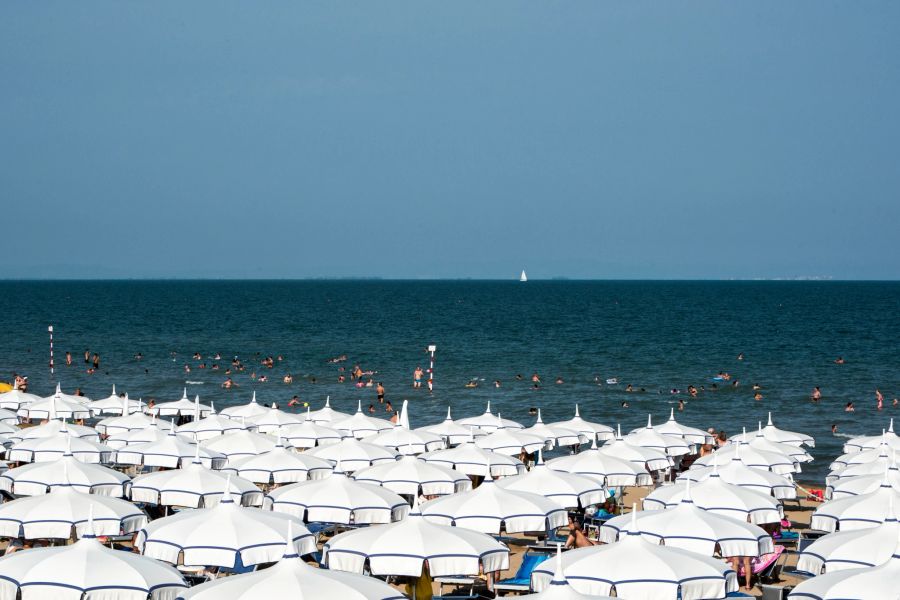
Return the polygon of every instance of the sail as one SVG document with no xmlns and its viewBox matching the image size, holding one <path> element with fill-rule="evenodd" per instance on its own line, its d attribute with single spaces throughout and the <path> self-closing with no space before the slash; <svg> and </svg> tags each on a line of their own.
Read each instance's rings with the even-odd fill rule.
<svg viewBox="0 0 900 600">
<path fill-rule="evenodd" d="M 525 270 L 523 269 L 520 276 L 520 282 L 527 282 L 527 278 Z"/>
</svg>

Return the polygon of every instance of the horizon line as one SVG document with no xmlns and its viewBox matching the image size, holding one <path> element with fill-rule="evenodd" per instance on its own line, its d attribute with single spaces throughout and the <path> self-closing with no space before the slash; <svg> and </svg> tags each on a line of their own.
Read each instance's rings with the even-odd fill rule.
<svg viewBox="0 0 900 600">
<path fill-rule="evenodd" d="M 857 279 L 814 276 L 738 277 L 704 278 L 700 277 L 674 278 L 591 278 L 556 276 L 544 278 L 529 278 L 527 282 L 521 282 L 518 278 L 472 277 L 418 278 L 363 276 L 321 277 L 234 277 L 170 276 L 172 277 L 99 277 L 95 278 L 73 277 L 0 277 L 0 283 L 33 282 L 189 282 L 471 282 L 506 282 L 519 284 L 557 282 L 739 282 L 805 282 L 809 283 L 836 282 L 883 283 L 900 282 L 900 278 L 861 278 Z"/>
</svg>

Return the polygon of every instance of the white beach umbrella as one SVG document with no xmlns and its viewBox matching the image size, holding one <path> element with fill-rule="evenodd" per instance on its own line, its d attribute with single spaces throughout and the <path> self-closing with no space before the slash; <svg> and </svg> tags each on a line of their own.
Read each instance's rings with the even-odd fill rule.
<svg viewBox="0 0 900 600">
<path fill-rule="evenodd" d="M 895 463 L 900 457 L 900 453 L 891 449 L 887 443 L 882 443 L 879 447 L 844 454 L 833 461 L 830 465 L 832 472 L 828 479 L 838 479 L 848 476 L 856 476 L 872 473 L 865 467 L 869 467 L 881 472 Z M 849 471 L 852 467 L 858 468 Z"/>
<path fill-rule="evenodd" d="M 216 505 L 222 498 L 227 486 L 231 496 L 238 498 L 240 503 L 245 506 L 262 506 L 263 494 L 252 482 L 240 477 L 208 469 L 200 461 L 198 447 L 192 463 L 181 468 L 156 471 L 136 476 L 127 487 L 129 496 L 132 501 L 163 506 L 176 506 L 194 508 L 208 508 Z"/>
<path fill-rule="evenodd" d="M 54 488 L 52 493 L 20 498 L 0 505 L 0 537 L 23 537 L 27 539 L 70 539 L 74 527 L 78 538 L 91 532 L 88 528 L 89 515 L 93 514 L 93 531 L 96 535 L 115 536 L 135 532 L 147 523 L 147 516 L 130 502 L 116 498 L 79 492 L 70 487 Z"/>
<path fill-rule="evenodd" d="M 483 449 L 475 445 L 473 441 L 469 441 L 455 447 L 422 454 L 419 458 L 429 463 L 442 465 L 467 475 L 480 476 L 487 476 L 490 469 L 490 476 L 510 476 L 526 471 L 524 464 L 516 458 Z M 473 435 L 469 440 L 475 440 Z"/>
<path fill-rule="evenodd" d="M 753 449 L 776 453 L 785 455 L 791 458 L 796 462 L 802 463 L 811 462 L 814 458 L 801 446 L 775 441 L 766 438 L 761 421 L 760 421 L 756 432 L 748 433 L 745 427 L 743 433 L 736 436 L 732 437 L 731 442 L 740 442 L 745 445 L 748 444 Z"/>
<path fill-rule="evenodd" d="M 627 442 L 621 436 L 620 428 L 617 428 L 616 437 L 605 442 L 600 448 L 600 453 L 633 463 L 640 468 L 649 471 L 657 471 L 669 469 L 674 466 L 674 460 L 665 452 L 659 449 L 637 446 Z"/>
<path fill-rule="evenodd" d="M 724 482 L 717 473 L 713 473 L 707 479 L 691 487 L 691 497 L 695 505 L 704 510 L 743 521 L 748 521 L 757 525 L 780 522 L 783 514 L 781 504 L 771 496 L 749 488 L 741 487 Z M 684 497 L 687 491 L 687 483 L 675 483 L 675 484 L 658 488 L 643 499 L 644 510 L 659 510 L 675 507 Z"/>
<path fill-rule="evenodd" d="M 891 506 L 886 520 L 875 527 L 830 533 L 817 539 L 802 552 L 798 559 L 797 569 L 814 575 L 864 567 L 873 567 L 882 564 L 890 559 L 900 539 L 900 527 Z"/>
<path fill-rule="evenodd" d="M 293 424 L 285 426 L 278 430 L 279 435 L 289 443 L 292 447 L 305 449 L 337 443 L 343 439 L 346 435 L 330 427 L 315 423 L 311 418 L 311 413 L 308 408 L 305 419 L 298 424 Z"/>
<path fill-rule="evenodd" d="M 683 425 L 677 422 L 674 415 L 674 408 L 670 408 L 670 418 L 664 423 L 655 427 L 656 432 L 662 434 L 674 437 L 679 437 L 689 444 L 712 444 L 715 438 L 705 430 Z"/>
<path fill-rule="evenodd" d="M 272 434 L 284 427 L 303 423 L 304 417 L 292 413 L 288 413 L 277 408 L 269 408 L 266 413 L 253 417 L 246 418 L 246 424 L 262 434 Z"/>
<path fill-rule="evenodd" d="M 408 455 L 395 461 L 382 463 L 357 471 L 353 476 L 354 480 L 364 483 L 379 485 L 398 494 L 418 497 L 420 493 L 426 496 L 443 496 L 472 489 L 472 482 L 468 477 L 450 468 L 438 464 L 428 463 Z"/>
<path fill-rule="evenodd" d="M 595 439 L 591 448 L 577 454 L 555 458 L 548 461 L 547 465 L 550 469 L 592 477 L 606 487 L 648 486 L 653 484 L 653 479 L 643 466 L 603 453 L 598 450 Z"/>
<path fill-rule="evenodd" d="M 64 421 L 60 420 L 50 420 L 43 424 L 16 430 L 10 433 L 4 431 L 0 431 L 0 435 L 3 435 L 16 442 L 32 439 L 47 437 L 54 437 L 62 431 L 72 437 L 88 439 L 99 443 L 100 439 L 99 432 L 93 428 L 72 423 L 67 423 L 63 426 Z"/>
<path fill-rule="evenodd" d="M 129 431 L 112 434 L 107 437 L 105 443 L 111 447 L 116 449 L 120 449 L 129 446 L 161 441 L 167 436 L 172 434 L 174 427 L 170 424 L 166 427 L 160 427 L 160 422 L 154 422 L 148 427 L 141 429 L 136 429 Z M 165 420 L 161 422 L 165 424 Z"/>
<path fill-rule="evenodd" d="M 647 541 L 638 533 L 626 536 L 617 543 L 576 549 L 564 553 L 560 559 L 562 571 L 569 583 L 575 590 L 585 594 L 609 594 L 615 591 L 617 597 L 639 600 L 670 600 L 677 597 L 686 600 L 724 598 L 728 592 L 738 590 L 737 576 L 723 561 L 677 548 L 653 544 Z M 532 586 L 538 592 L 548 587 L 553 577 L 553 567 L 546 562 L 533 569 Z"/>
<path fill-rule="evenodd" d="M 262 416 L 267 414 L 269 410 L 267 407 L 258 404 L 255 391 L 253 391 L 252 397 L 250 402 L 246 404 L 224 408 L 220 411 L 220 415 L 228 418 L 240 420 L 243 419 L 251 419 Z"/>
<path fill-rule="evenodd" d="M 333 469 L 331 463 L 324 459 L 286 449 L 279 438 L 274 449 L 257 455 L 240 458 L 233 460 L 229 459 L 229 464 L 222 470 L 233 472 L 254 483 L 263 485 L 291 483 L 309 480 L 323 479 L 329 476 Z"/>
<path fill-rule="evenodd" d="M 124 497 L 124 485 L 130 478 L 121 472 L 96 464 L 85 463 L 77 460 L 68 449 L 61 458 L 51 462 L 37 462 L 23 465 L 0 474 L 0 489 L 16 496 L 31 496 L 49 493 L 56 488 L 67 487 L 88 493 L 116 497 Z"/>
<path fill-rule="evenodd" d="M 502 425 L 502 419 L 499 413 L 496 418 L 498 422 L 497 427 L 487 435 L 474 440 L 475 445 L 486 450 L 511 456 L 517 456 L 523 451 L 530 454 L 552 446 L 544 437 L 525 433 L 523 429 L 511 429 Z"/>
<path fill-rule="evenodd" d="M 173 567 L 146 557 L 109 548 L 98 542 L 92 534 L 87 534 L 72 545 L 40 548 L 8 555 L 0 559 L 0 600 L 129 600 L 174 600 L 187 586 L 181 574 Z"/>
<path fill-rule="evenodd" d="M 409 506 L 405 500 L 390 490 L 372 484 L 356 482 L 346 476 L 338 466 L 330 477 L 318 480 L 295 483 L 272 490 L 264 499 L 264 508 L 277 512 L 288 514 L 308 522 L 324 522 L 328 523 L 359 524 L 388 523 L 402 519 L 409 511 Z"/>
<path fill-rule="evenodd" d="M 831 500 L 819 506 L 811 517 L 810 528 L 816 530 L 831 532 L 838 530 L 847 531 L 873 527 L 885 521 L 892 505 L 900 506 L 900 495 L 885 477 L 881 486 L 875 491 L 863 494 Z"/>
<path fill-rule="evenodd" d="M 392 429 L 367 438 L 366 442 L 385 447 L 401 454 L 419 454 L 429 451 L 442 449 L 446 446 L 443 438 L 435 434 L 423 431 L 411 430 L 409 426 L 408 401 L 404 399 L 400 415 L 399 421 Z"/>
<path fill-rule="evenodd" d="M 332 423 L 346 419 L 350 417 L 350 414 L 338 411 L 332 408 L 330 404 L 330 396 L 326 397 L 326 402 L 322 409 L 308 412 L 307 416 L 307 420 L 317 424 L 328 426 L 333 428 Z"/>
<path fill-rule="evenodd" d="M 613 543 L 631 532 L 637 531 L 648 541 L 655 544 L 663 543 L 668 547 L 673 547 L 712 557 L 718 551 L 722 557 L 756 557 L 775 551 L 771 536 L 759 526 L 727 516 L 723 516 L 700 508 L 693 503 L 690 494 L 690 484 L 688 484 L 686 493 L 676 506 L 662 510 L 641 511 L 615 517 L 605 522 L 600 528 L 600 540 L 605 543 Z"/>
<path fill-rule="evenodd" d="M 193 416 L 196 418 L 198 411 L 201 418 L 206 416 L 212 412 L 212 407 L 200 404 L 198 395 L 192 402 L 187 396 L 185 387 L 182 398 L 176 401 L 160 403 L 152 407 L 147 406 L 145 409 L 148 413 L 163 417 L 176 416 Z"/>
<path fill-rule="evenodd" d="M 900 579 L 900 544 L 897 544 L 891 557 L 888 561 L 876 567 L 841 570 L 812 578 L 802 582 L 793 589 L 788 597 L 794 600 L 806 599 L 811 600 L 878 600 L 895 599 L 899 597 L 897 583 Z"/>
<path fill-rule="evenodd" d="M 394 425 L 386 420 L 368 416 L 362 412 L 361 401 L 359 401 L 358 408 L 355 414 L 347 418 L 332 422 L 330 426 L 335 429 L 358 439 L 362 439 L 373 436 L 381 432 L 393 429 Z"/>
<path fill-rule="evenodd" d="M 332 444 L 307 450 L 304 454 L 317 457 L 335 463 L 340 462 L 345 472 L 353 472 L 383 462 L 394 462 L 397 458 L 397 454 L 386 448 L 359 441 L 354 438 L 349 437 L 336 444 Z"/>
<path fill-rule="evenodd" d="M 274 436 L 243 430 L 241 431 L 233 432 L 202 442 L 201 446 L 207 450 L 224 455 L 229 461 L 250 456 L 255 456 L 273 450 L 279 441 Z"/>
<path fill-rule="evenodd" d="M 58 418 L 67 419 L 85 419 L 90 418 L 91 414 L 89 409 L 83 404 L 70 400 L 64 399 L 61 394 L 57 394 L 48 398 L 40 400 L 24 406 L 17 411 L 18 415 L 26 420 L 37 419 L 41 420 Z"/>
<path fill-rule="evenodd" d="M 15 411 L 7 409 L 0 408 L 0 424 L 7 426 L 8 427 L 0 427 L 0 432 L 5 433 L 12 430 L 16 430 L 19 423 L 19 418 Z"/>
<path fill-rule="evenodd" d="M 624 437 L 625 442 L 634 446 L 659 450 L 672 457 L 676 457 L 694 453 L 693 447 L 680 437 L 669 436 L 656 431 L 652 424 L 652 416 L 648 414 L 647 426 L 633 431 Z"/>
<path fill-rule="evenodd" d="M 575 414 L 573 418 L 565 421 L 550 423 L 550 426 L 556 426 L 574 430 L 590 438 L 596 437 L 597 440 L 602 441 L 608 440 L 615 437 L 615 430 L 609 426 L 584 420 L 581 416 L 578 404 L 575 404 Z"/>
<path fill-rule="evenodd" d="M 492 432 L 501 427 L 511 429 L 524 429 L 523 425 L 517 422 L 506 419 L 500 419 L 498 415 L 491 414 L 491 404 L 488 400 L 485 411 L 482 415 L 457 420 L 457 424 L 465 427 L 478 429 L 488 433 Z"/>
<path fill-rule="evenodd" d="M 290 539 L 295 552 L 301 556 L 316 551 L 315 538 L 300 521 L 291 516 L 255 508 L 243 507 L 233 501 L 227 490 L 218 504 L 210 508 L 197 508 L 159 519 L 149 524 L 138 533 L 135 546 L 142 554 L 177 565 L 198 566 L 215 566 L 232 568 L 276 561 L 283 555 L 285 540 Z"/>
<path fill-rule="evenodd" d="M 897 465 L 898 461 L 897 457 L 888 457 L 884 456 L 870 462 L 861 464 L 852 464 L 841 470 L 829 473 L 825 480 L 828 485 L 836 485 L 837 483 L 861 477 L 884 475 L 885 471 L 889 471 Z M 858 453 L 862 455 L 869 451 Z"/>
<path fill-rule="evenodd" d="M 14 445 L 7 451 L 6 460 L 18 462 L 48 462 L 57 460 L 69 451 L 79 461 L 91 463 L 111 463 L 115 456 L 115 451 L 110 447 L 87 438 L 75 438 L 67 434 L 67 427 L 66 423 L 60 423 L 60 430 L 56 435 L 25 440 Z"/>
<path fill-rule="evenodd" d="M 416 431 L 424 431 L 438 435 L 445 440 L 448 446 L 455 446 L 470 440 L 474 431 L 474 435 L 484 435 L 486 433 L 474 427 L 467 427 L 456 422 L 452 419 L 449 405 L 447 411 L 447 416 L 442 422 L 432 425 L 419 428 Z"/>
<path fill-rule="evenodd" d="M 722 480 L 728 483 L 757 490 L 781 500 L 788 499 L 793 499 L 797 498 L 796 486 L 792 479 L 769 471 L 748 467 L 740 461 L 739 454 L 735 456 L 730 462 L 722 466 L 696 466 L 680 474 L 676 480 L 685 481 L 703 482 L 714 473 L 718 473 Z"/>
<path fill-rule="evenodd" d="M 880 447 L 883 442 L 888 444 L 893 450 L 900 450 L 900 437 L 894 431 L 894 419 L 890 418 L 888 429 L 882 431 L 882 434 L 869 436 L 859 436 L 851 439 L 844 444 L 844 452 L 847 453 L 859 452 Z"/>
<path fill-rule="evenodd" d="M 116 457 L 117 464 L 138 465 L 148 467 L 156 467 L 175 468 L 189 463 L 196 453 L 196 444 L 186 437 L 172 431 L 159 441 L 125 447 L 118 451 Z M 199 454 L 202 464 L 208 468 L 219 469 L 223 467 L 227 460 L 225 456 L 217 452 L 200 447 Z"/>
<path fill-rule="evenodd" d="M 70 402 L 77 403 L 85 406 L 91 402 L 90 398 L 82 394 L 67 394 L 61 391 L 61 385 L 57 383 L 55 392 L 43 399 L 48 400 L 52 397 L 60 398 L 65 401 Z"/>
<path fill-rule="evenodd" d="M 196 441 L 201 442 L 215 438 L 228 433 L 240 431 L 248 428 L 244 422 L 216 414 L 213 403 L 210 403 L 211 412 L 206 417 L 200 418 L 195 417 L 191 422 L 182 425 L 177 428 L 177 432 L 187 436 Z"/>
<path fill-rule="evenodd" d="M 756 449 L 745 442 L 736 442 L 732 441 L 711 454 L 701 457 L 695 461 L 693 465 L 704 466 L 724 466 L 732 461 L 737 456 L 745 466 L 768 471 L 783 475 L 801 472 L 801 464 L 794 459 L 783 454 Z"/>
<path fill-rule="evenodd" d="M 813 437 L 802 433 L 793 432 L 779 429 L 773 425 L 772 415 L 769 411 L 767 424 L 763 429 L 763 436 L 770 441 L 784 443 L 791 445 L 798 446 L 803 445 L 811 447 L 815 447 L 815 441 Z"/>
<path fill-rule="evenodd" d="M 885 474 L 883 472 L 879 474 L 863 475 L 839 479 L 827 487 L 825 496 L 827 500 L 859 495 L 875 491 L 885 482 Z M 887 469 L 887 482 L 898 492 L 900 492 L 900 469 L 896 466 L 892 466 Z"/>
<path fill-rule="evenodd" d="M 379 579 L 346 572 L 315 568 L 298 559 L 298 553 L 290 542 L 289 547 L 279 562 L 269 568 L 237 576 L 219 578 L 192 588 L 182 594 L 182 600 L 258 600 L 262 598 L 269 600 L 319 600 L 323 598 L 346 600 L 407 600 L 406 596 Z M 289 524 L 289 539 L 292 526 Z"/>
<path fill-rule="evenodd" d="M 548 585 L 544 587 L 543 591 L 537 593 L 518 596 L 518 600 L 615 600 L 611 597 L 592 594 L 583 594 L 575 589 L 570 585 L 563 572 L 561 560 L 561 544 L 557 543 L 557 549 L 554 574 Z"/>
<path fill-rule="evenodd" d="M 557 446 L 577 446 L 589 442 L 592 437 L 578 432 L 572 429 L 560 426 L 545 424 L 542 419 L 541 409 L 539 408 L 535 424 L 522 430 L 523 433 L 537 436 L 541 438 L 546 442 L 550 444 L 550 448 Z"/>
<path fill-rule="evenodd" d="M 509 548 L 487 535 L 460 527 L 450 527 L 429 522 L 422 517 L 417 500 L 409 516 L 401 521 L 377 527 L 362 528 L 337 535 L 326 543 L 323 550 L 323 563 L 332 570 L 362 573 L 367 569 L 374 576 L 390 575 L 414 577 L 421 576 L 426 560 L 429 574 L 433 577 L 459 576 L 501 571 L 509 568 Z"/>
<path fill-rule="evenodd" d="M 124 416 L 110 417 L 100 420 L 95 427 L 98 432 L 110 436 L 127 432 L 146 428 L 155 424 L 160 428 L 166 430 L 171 429 L 171 424 L 166 421 L 161 421 L 157 422 L 156 417 L 139 412 L 134 412 Z"/>
<path fill-rule="evenodd" d="M 6 392 L 0 393 L 0 408 L 16 411 L 23 406 L 39 401 L 43 399 L 39 396 L 22 391 L 16 388 Z"/>
<path fill-rule="evenodd" d="M 491 478 L 486 478 L 480 486 L 471 491 L 441 497 L 430 501 L 422 505 L 422 514 L 429 521 L 443 525 L 452 525 L 485 533 L 498 534 L 502 529 L 511 534 L 532 531 L 550 531 L 567 524 L 567 512 L 555 502 L 534 493 L 515 491 L 500 488 Z"/>
<path fill-rule="evenodd" d="M 536 493 L 549 499 L 562 508 L 585 508 L 591 505 L 601 503 L 608 499 L 608 493 L 595 479 L 585 476 L 552 470 L 543 463 L 542 453 L 539 453 L 538 460 L 528 473 L 500 479 L 496 483 L 499 487 L 510 490 Z"/>
<path fill-rule="evenodd" d="M 145 404 L 140 400 L 133 400 L 129 399 L 127 394 L 122 397 L 116 395 L 115 385 L 113 387 L 112 394 L 108 397 L 90 402 L 87 405 L 93 416 L 107 415 L 112 416 L 122 416 L 134 412 L 140 412 L 145 408 Z M 127 403 L 127 405 L 123 407 L 123 403 Z"/>
</svg>

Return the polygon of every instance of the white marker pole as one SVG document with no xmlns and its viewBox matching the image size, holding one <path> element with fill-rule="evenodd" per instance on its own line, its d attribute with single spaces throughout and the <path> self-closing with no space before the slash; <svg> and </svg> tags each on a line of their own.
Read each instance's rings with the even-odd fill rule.
<svg viewBox="0 0 900 600">
<path fill-rule="evenodd" d="M 54 368 L 53 345 L 53 325 L 48 326 L 50 349 L 50 357 L 49 364 L 51 373 L 51 377 L 54 373 Z"/>
<path fill-rule="evenodd" d="M 436 345 L 432 344 L 427 348 L 430 353 L 430 362 L 428 380 L 428 384 L 429 392 L 433 392 L 434 365 L 434 357 L 436 349 Z"/>
</svg>

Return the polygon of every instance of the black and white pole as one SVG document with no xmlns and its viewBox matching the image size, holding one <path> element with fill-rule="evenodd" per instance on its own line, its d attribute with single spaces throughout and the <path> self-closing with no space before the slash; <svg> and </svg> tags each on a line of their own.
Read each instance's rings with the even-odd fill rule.
<svg viewBox="0 0 900 600">
<path fill-rule="evenodd" d="M 54 368 L 53 345 L 53 325 L 48 326 L 50 346 L 50 358 L 49 363 L 51 375 L 51 377 L 54 373 Z"/>
<path fill-rule="evenodd" d="M 427 349 L 430 354 L 430 364 L 428 374 L 428 381 L 427 381 L 429 392 L 433 392 L 434 370 L 434 357 L 436 349 L 436 345 L 430 344 Z"/>
</svg>

